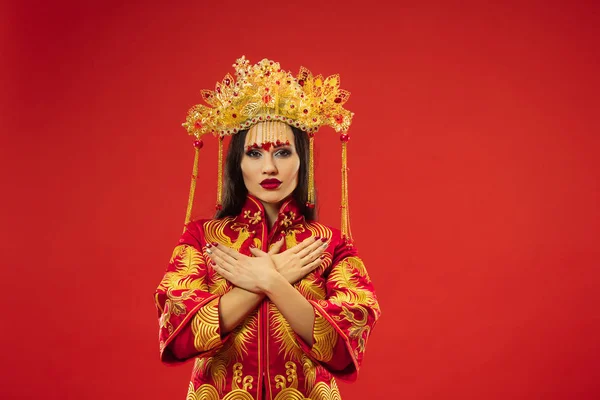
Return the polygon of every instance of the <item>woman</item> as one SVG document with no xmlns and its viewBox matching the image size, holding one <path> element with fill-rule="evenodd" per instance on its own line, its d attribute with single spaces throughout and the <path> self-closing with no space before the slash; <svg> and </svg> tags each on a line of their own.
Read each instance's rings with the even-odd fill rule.
<svg viewBox="0 0 600 400">
<path fill-rule="evenodd" d="M 261 120 L 232 136 L 226 160 L 225 191 L 223 206 L 215 218 L 189 222 L 171 258 L 167 271 L 156 293 L 156 302 L 160 317 L 160 348 L 162 362 L 173 363 L 196 359 L 187 399 L 340 399 L 335 377 L 350 381 L 356 379 L 369 334 L 380 314 L 372 284 L 355 248 L 340 231 L 314 221 L 311 174 L 310 139 L 306 132 L 279 120 Z"/>
</svg>

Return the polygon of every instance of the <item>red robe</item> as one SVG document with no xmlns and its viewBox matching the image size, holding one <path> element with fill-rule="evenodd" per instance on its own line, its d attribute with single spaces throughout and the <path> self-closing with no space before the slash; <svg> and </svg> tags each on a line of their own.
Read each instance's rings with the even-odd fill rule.
<svg viewBox="0 0 600 400">
<path fill-rule="evenodd" d="M 293 199 L 286 200 L 273 227 L 269 233 L 263 205 L 256 198 L 249 195 L 239 216 L 219 219 L 197 220 L 189 223 L 175 248 L 164 277 L 156 291 L 155 299 L 159 317 L 160 358 L 169 365 L 195 359 L 187 400 L 256 399 L 341 399 L 334 377 L 349 381 L 356 380 L 368 338 L 381 313 L 372 283 L 355 247 L 342 240 L 340 231 L 313 221 L 305 221 Z M 284 250 L 313 235 L 330 239 L 323 264 L 293 286 L 313 305 L 315 316 L 312 347 L 308 346 L 292 329 L 274 304 L 267 298 L 232 332 L 224 336 L 220 333 L 218 308 L 221 296 L 234 287 L 214 271 L 204 246 L 208 243 L 217 242 L 250 256 L 249 248 L 252 243 L 265 252 L 281 235 L 285 235 Z"/>
</svg>

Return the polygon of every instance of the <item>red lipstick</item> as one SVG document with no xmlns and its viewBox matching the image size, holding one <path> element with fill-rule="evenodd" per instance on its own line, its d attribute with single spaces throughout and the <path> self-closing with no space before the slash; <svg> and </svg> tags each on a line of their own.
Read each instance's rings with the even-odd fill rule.
<svg viewBox="0 0 600 400">
<path fill-rule="evenodd" d="M 271 178 L 272 179 L 267 179 L 263 180 L 260 184 L 264 189 L 270 190 L 274 190 L 278 188 L 281 184 L 282 182 L 277 179 Z"/>
</svg>

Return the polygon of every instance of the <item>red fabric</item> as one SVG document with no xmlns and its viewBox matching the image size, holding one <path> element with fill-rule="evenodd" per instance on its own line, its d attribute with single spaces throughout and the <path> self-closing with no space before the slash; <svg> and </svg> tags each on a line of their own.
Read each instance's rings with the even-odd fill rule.
<svg viewBox="0 0 600 400">
<path fill-rule="evenodd" d="M 234 391 L 245 392 L 258 399 L 263 386 L 272 398 L 285 390 L 289 395 L 298 394 L 315 399 L 339 395 L 333 376 L 350 381 L 356 380 L 369 335 L 381 313 L 372 284 L 354 246 L 346 242 L 339 231 L 313 221 L 305 221 L 293 199 L 286 200 L 280 210 L 279 216 L 270 233 L 267 228 L 264 209 L 256 198 L 249 196 L 239 216 L 216 220 L 201 220 L 190 222 L 176 247 L 164 277 L 156 292 L 156 304 L 159 315 L 161 358 L 165 363 L 176 363 L 196 357 L 189 395 L 198 397 L 219 398 Z M 311 303 L 315 309 L 314 342 L 310 349 L 294 331 L 267 297 L 253 313 L 228 336 L 221 338 L 218 316 L 218 301 L 223 294 L 232 289 L 232 285 L 214 271 L 204 251 L 205 244 L 216 241 L 250 256 L 249 245 L 254 244 L 266 251 L 282 235 L 286 236 L 284 249 L 311 236 L 326 237 L 329 241 L 324 263 L 295 286 Z"/>
</svg>

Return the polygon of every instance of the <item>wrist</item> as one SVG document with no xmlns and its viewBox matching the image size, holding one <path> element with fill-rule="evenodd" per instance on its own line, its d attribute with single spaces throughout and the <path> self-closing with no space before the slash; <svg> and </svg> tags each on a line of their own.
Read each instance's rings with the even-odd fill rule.
<svg viewBox="0 0 600 400">
<path fill-rule="evenodd" d="M 264 294 L 264 295 L 268 296 L 273 293 L 276 289 L 282 285 L 289 283 L 280 273 L 275 270 L 271 271 L 260 284 L 260 289 Z"/>
</svg>

